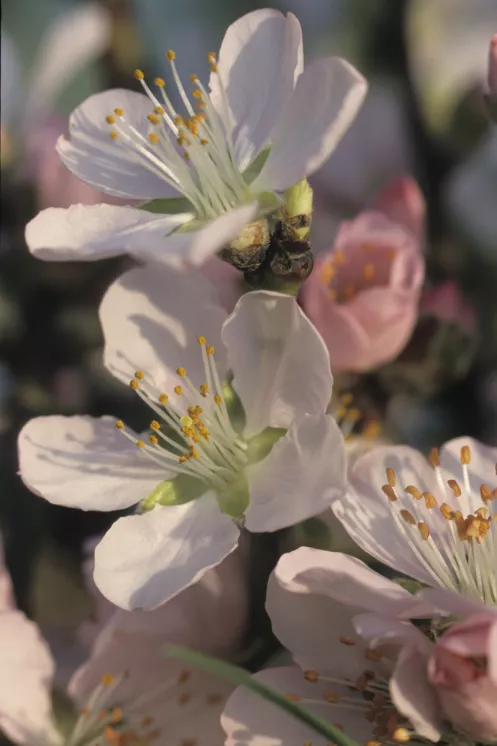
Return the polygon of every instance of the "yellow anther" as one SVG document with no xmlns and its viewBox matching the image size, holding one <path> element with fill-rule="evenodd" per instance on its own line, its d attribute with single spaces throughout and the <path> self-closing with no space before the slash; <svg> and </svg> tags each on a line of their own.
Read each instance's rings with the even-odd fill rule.
<svg viewBox="0 0 497 746">
<path fill-rule="evenodd" d="M 187 457 L 189 456 L 183 455 L 179 457 L 178 460 L 179 463 L 183 463 L 188 462 L 189 458 Z"/>
<path fill-rule="evenodd" d="M 210 51 L 207 55 L 207 59 L 209 63 L 215 63 L 217 60 L 217 56 L 215 52 L 214 51 Z"/>
<path fill-rule="evenodd" d="M 190 161 L 191 157 L 189 153 L 188 152 L 184 152 L 183 157 L 185 161 Z"/>
<path fill-rule="evenodd" d="M 161 106 L 157 106 L 154 108 L 154 112 L 158 115 L 163 115 L 165 112 L 164 108 Z"/>
<path fill-rule="evenodd" d="M 208 388 L 209 388 L 207 383 L 202 383 L 199 388 L 201 396 L 205 398 L 207 396 L 208 392 Z"/>
<path fill-rule="evenodd" d="M 299 695 L 292 693 L 288 693 L 284 695 L 285 699 L 291 702 L 295 702 L 295 703 L 299 702 L 301 698 L 300 697 Z"/>
<path fill-rule="evenodd" d="M 105 118 L 106 122 L 110 125 L 111 125 L 115 124 L 116 120 L 114 116 L 112 115 L 107 115 Z"/>
<path fill-rule="evenodd" d="M 166 86 L 165 80 L 161 77 L 156 77 L 154 80 L 155 85 L 162 88 Z M 160 113 L 164 113 L 163 111 Z"/>
<path fill-rule="evenodd" d="M 453 510 L 447 503 L 443 503 L 440 507 L 440 511 L 443 517 L 447 520 L 452 520 L 455 516 L 455 514 Z"/>
<path fill-rule="evenodd" d="M 481 519 L 487 519 L 488 515 L 488 509 L 485 507 L 479 507 L 475 512 L 476 515 Z"/>
<path fill-rule="evenodd" d="M 200 144 L 205 146 L 209 144 L 209 140 L 206 138 L 201 138 L 200 140 Z"/>
<path fill-rule="evenodd" d="M 304 671 L 304 676 L 307 681 L 313 683 L 317 683 L 319 680 L 319 674 L 317 671 L 313 670 L 308 670 Z"/>
<path fill-rule="evenodd" d="M 337 692 L 327 691 L 323 693 L 323 699 L 327 702 L 332 704 L 337 703 L 341 700 L 342 695 Z"/>
<path fill-rule="evenodd" d="M 353 395 L 349 392 L 343 394 L 339 397 L 342 404 L 346 407 L 350 406 L 353 400 Z"/>
<path fill-rule="evenodd" d="M 377 662 L 381 661 L 383 657 L 381 653 L 380 653 L 376 650 L 369 648 L 367 648 L 365 652 L 365 658 L 370 661 Z"/>
<path fill-rule="evenodd" d="M 355 687 L 358 691 L 363 692 L 365 691 L 369 684 L 374 678 L 374 673 L 366 671 L 358 677 L 355 683 Z"/>
<path fill-rule="evenodd" d="M 114 110 L 115 115 L 119 117 L 123 117 L 124 115 L 124 111 L 122 108 L 118 107 L 117 106 Z"/>
<path fill-rule="evenodd" d="M 154 144 L 158 144 L 160 140 L 159 136 L 155 133 L 151 133 L 148 135 L 148 139 L 150 143 Z"/>
<path fill-rule="evenodd" d="M 417 526 L 420 533 L 422 537 L 425 541 L 429 538 L 430 534 L 430 530 L 428 526 L 425 522 L 418 522 Z"/>
<path fill-rule="evenodd" d="M 453 479 L 449 479 L 451 480 L 448 480 L 448 485 L 452 491 L 455 497 L 460 497 L 462 493 L 461 489 L 457 481 Z"/>
<path fill-rule="evenodd" d="M 198 89 L 194 89 L 192 92 L 192 96 L 197 100 L 202 99 L 202 92 Z"/>
<path fill-rule="evenodd" d="M 182 393 L 182 387 L 178 385 L 174 387 L 174 391 L 177 395 L 181 395 Z"/>
<path fill-rule="evenodd" d="M 352 638 L 351 637 L 342 635 L 339 639 L 340 643 L 341 643 L 347 646 L 352 646 L 356 645 L 356 641 Z"/>
<path fill-rule="evenodd" d="M 135 375 L 135 378 L 139 380 L 143 380 L 145 376 L 144 372 L 141 370 L 137 370 L 134 375 Z"/>
<path fill-rule="evenodd" d="M 138 390 L 139 386 L 139 381 L 135 379 L 132 379 L 130 382 L 130 386 L 134 391 Z"/>
<path fill-rule="evenodd" d="M 404 743 L 410 741 L 410 734 L 406 728 L 399 727 L 394 731 L 392 735 L 392 739 L 397 742 Z"/>
<path fill-rule="evenodd" d="M 176 374 L 181 377 L 185 377 L 186 376 L 186 372 L 185 368 L 181 367 L 178 367 L 176 370 Z"/>
<path fill-rule="evenodd" d="M 389 484 L 382 486 L 382 490 L 387 497 L 391 502 L 395 502 L 398 499 L 393 487 Z"/>
<path fill-rule="evenodd" d="M 124 429 L 124 424 L 122 420 L 117 420 L 115 424 L 115 426 L 116 428 L 121 430 Z"/>
<path fill-rule="evenodd" d="M 115 677 L 114 675 L 109 673 L 106 673 L 102 675 L 101 681 L 102 685 L 107 686 L 111 686 L 115 681 Z"/>
<path fill-rule="evenodd" d="M 168 395 L 164 393 L 161 393 L 159 397 L 159 402 L 163 405 L 165 405 L 168 401 Z"/>
<path fill-rule="evenodd" d="M 432 448 L 430 451 L 428 458 L 429 461 L 433 467 L 437 467 L 440 466 L 440 462 L 438 450 L 437 448 Z"/>
<path fill-rule="evenodd" d="M 143 448 L 145 446 L 145 442 L 142 440 L 140 439 L 136 441 L 136 446 L 140 447 L 138 448 Z"/>
<path fill-rule="evenodd" d="M 484 484 L 482 484 L 480 488 L 480 494 L 483 501 L 485 503 L 492 501 L 493 497 L 492 493 L 488 487 Z"/>
<path fill-rule="evenodd" d="M 390 467 L 387 467 L 386 471 L 387 479 L 388 483 L 393 487 L 397 486 L 396 485 L 396 475 L 394 469 Z"/>
<path fill-rule="evenodd" d="M 466 465 L 470 463 L 471 459 L 471 452 L 469 446 L 466 445 L 461 448 L 461 453 L 460 458 L 461 464 Z"/>
<path fill-rule="evenodd" d="M 111 722 L 114 723 L 120 722 L 123 718 L 123 714 L 121 708 L 117 707 L 112 710 L 112 711 L 110 715 L 111 718 Z"/>
<path fill-rule="evenodd" d="M 222 401 L 222 397 L 218 394 L 217 393 L 214 397 L 214 400 L 217 405 L 221 405 Z"/>
<path fill-rule="evenodd" d="M 416 523 L 414 516 L 408 510 L 404 509 L 403 508 L 400 512 L 400 513 L 405 522 L 409 524 L 410 525 L 415 525 Z"/>
<path fill-rule="evenodd" d="M 366 742 L 366 746 L 382 746 L 381 742 L 376 740 L 369 740 Z"/>
<path fill-rule="evenodd" d="M 216 73 L 218 68 L 217 63 L 213 63 L 215 62 L 211 63 L 210 64 L 210 71 L 214 73 Z"/>
<path fill-rule="evenodd" d="M 185 135 L 181 135 L 176 138 L 176 140 L 177 144 L 182 147 L 184 147 L 190 144 L 190 142 L 186 136 Z"/>
<path fill-rule="evenodd" d="M 375 266 L 371 263 L 369 263 L 364 266 L 363 271 L 363 277 L 368 281 L 372 280 L 374 278 L 375 274 Z"/>
<path fill-rule="evenodd" d="M 191 447 L 191 456 L 194 458 L 198 459 L 200 455 L 198 451 L 193 447 Z"/>
<path fill-rule="evenodd" d="M 180 419 L 180 423 L 183 427 L 187 428 L 191 428 L 191 427 L 194 423 L 194 421 L 191 416 L 187 415 L 183 415 Z"/>
<path fill-rule="evenodd" d="M 157 420 L 153 420 L 150 424 L 150 428 L 155 431 L 159 431 L 160 429 L 160 424 Z"/>
<path fill-rule="evenodd" d="M 206 350 L 207 354 L 208 355 L 210 356 L 214 355 L 215 349 L 213 346 L 207 346 Z"/>
<path fill-rule="evenodd" d="M 194 83 L 196 83 L 198 80 L 198 76 L 195 74 L 191 74 L 189 77 L 191 82 Z"/>
<path fill-rule="evenodd" d="M 406 493 L 410 495 L 417 500 L 423 499 L 422 498 L 422 494 L 420 490 L 416 487 L 412 485 L 408 485 L 404 490 Z"/>
<path fill-rule="evenodd" d="M 174 51 L 172 50 L 168 50 L 165 55 L 168 60 L 170 61 L 174 61 L 176 56 Z"/>
<path fill-rule="evenodd" d="M 153 435 L 150 435 L 148 439 L 150 444 L 154 445 L 158 445 L 158 441 L 159 443 L 157 436 Z"/>
<path fill-rule="evenodd" d="M 177 127 L 183 126 L 185 122 L 184 121 L 183 117 L 179 116 L 181 115 L 176 115 L 174 118 L 174 123 L 175 123 Z"/>
<path fill-rule="evenodd" d="M 425 492 L 421 494 L 425 500 L 425 504 L 427 508 L 428 509 L 432 509 L 437 506 L 437 502 L 435 498 L 432 494 L 428 492 Z"/>
<path fill-rule="evenodd" d="M 345 418 L 346 416 L 347 421 L 352 422 L 357 422 L 361 417 L 361 413 L 359 409 L 357 408 L 350 408 L 346 413 Z"/>
<path fill-rule="evenodd" d="M 134 75 L 137 80 L 143 80 L 145 76 L 144 75 L 143 71 L 139 69 L 137 69 L 134 71 Z"/>
<path fill-rule="evenodd" d="M 110 131 L 109 135 L 114 141 L 118 140 L 119 136 L 117 132 L 115 131 Z"/>
<path fill-rule="evenodd" d="M 160 124 L 161 120 L 155 113 L 150 113 L 152 114 L 147 115 L 148 120 L 153 124 L 156 125 Z"/>
</svg>

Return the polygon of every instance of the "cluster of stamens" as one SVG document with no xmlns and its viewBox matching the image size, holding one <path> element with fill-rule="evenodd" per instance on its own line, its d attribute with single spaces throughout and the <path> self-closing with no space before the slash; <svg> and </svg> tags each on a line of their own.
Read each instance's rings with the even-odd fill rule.
<svg viewBox="0 0 497 746">
<path fill-rule="evenodd" d="M 366 418 L 358 407 L 353 404 L 353 395 L 348 392 L 340 395 L 338 399 L 338 406 L 332 409 L 332 413 L 346 441 L 353 438 L 358 437 L 368 440 L 372 440 L 378 437 L 381 431 L 380 423 L 376 419 Z"/>
<path fill-rule="evenodd" d="M 497 497 L 497 489 L 481 483 L 479 490 L 481 506 L 466 516 L 457 506 L 458 498 L 472 496 L 468 467 L 472 459 L 469 446 L 462 446 L 460 457 L 462 476 L 462 484 L 453 478 L 447 479 L 441 466 L 437 449 L 432 449 L 428 460 L 434 468 L 440 492 L 439 499 L 429 492 L 422 491 L 414 485 L 406 485 L 402 490 L 412 501 L 412 509 L 397 506 L 405 504 L 405 498 L 401 498 L 397 490 L 397 476 L 393 468 L 386 469 L 387 483 L 381 488 L 387 497 L 397 524 L 404 534 L 413 552 L 437 584 L 480 599 L 489 604 L 497 604 L 497 579 L 495 571 L 497 564 L 497 512 L 495 508 Z"/>
<path fill-rule="evenodd" d="M 387 679 L 369 668 L 363 671 L 354 681 L 344 678 L 339 678 L 323 674 L 315 670 L 307 670 L 303 672 L 305 680 L 312 684 L 324 684 L 327 688 L 317 697 L 305 697 L 292 693 L 285 694 L 288 700 L 306 705 L 338 706 L 341 711 L 347 710 L 371 722 L 374 739 L 367 742 L 366 746 L 375 746 L 408 742 L 413 734 L 407 721 L 397 713 L 391 702 Z M 365 648 L 365 659 L 376 663 L 382 660 L 382 655 L 374 649 Z M 358 643 L 353 637 L 341 636 L 339 641 L 345 646 L 354 646 Z M 340 722 L 334 722 L 333 726 L 344 733 L 344 727 Z M 334 689 L 332 685 L 346 687 L 347 693 Z M 302 746 L 313 746 L 309 741 Z"/>
<path fill-rule="evenodd" d="M 116 427 L 144 453 L 150 460 L 166 469 L 171 475 L 184 474 L 194 477 L 215 488 L 224 488 L 246 463 L 246 445 L 233 428 L 222 392 L 222 385 L 214 358 L 214 347 L 207 344 L 204 336 L 196 338 L 201 349 L 206 380 L 196 388 L 183 367 L 177 367 L 178 384 L 174 388 L 175 400 L 166 393 L 158 391 L 152 381 L 147 380 L 143 371 L 137 370 L 129 385 L 153 411 L 158 416 L 149 423 L 150 431 L 147 442 L 128 431 L 121 420 L 116 421 Z"/>
<path fill-rule="evenodd" d="M 358 248 L 364 255 L 364 262 L 361 268 L 356 268 L 356 257 L 349 257 L 344 250 L 338 249 L 329 255 L 321 265 L 319 277 L 322 284 L 326 289 L 327 296 L 332 300 L 342 304 L 351 300 L 361 291 L 378 284 L 385 284 L 378 280 L 378 273 L 376 264 L 368 254 L 380 251 L 375 245 L 365 242 Z M 392 262 L 397 251 L 393 248 L 380 249 L 383 256 L 382 261 Z M 352 273 L 347 265 L 352 258 L 354 262 L 354 269 Z"/>
<path fill-rule="evenodd" d="M 219 706 L 224 697 L 216 692 L 199 695 L 192 686 L 192 671 L 182 670 L 174 681 L 168 680 L 140 693 L 133 699 L 119 706 L 109 703 L 119 701 L 120 684 L 128 677 L 127 672 L 118 676 L 108 673 L 104 674 L 82 710 L 68 741 L 68 746 L 147 746 L 151 746 L 164 736 L 163 730 L 157 726 L 156 718 L 148 713 L 160 710 L 162 720 L 168 709 L 171 709 L 171 719 L 176 721 L 183 708 L 188 705 L 194 709 L 205 706 Z M 197 741 L 193 738 L 182 739 L 181 746 L 197 746 Z"/>
<path fill-rule="evenodd" d="M 175 53 L 170 49 L 166 54 L 174 81 L 187 115 L 182 115 L 176 109 L 167 93 L 165 79 L 158 77 L 154 80 L 155 93 L 147 83 L 141 70 L 135 70 L 135 76 L 154 107 L 148 116 L 149 132 L 145 137 L 127 118 L 123 109 L 118 107 L 105 118 L 111 128 L 109 134 L 114 141 L 126 149 L 127 154 L 146 167 L 189 200 L 199 219 L 207 219 L 229 210 L 247 199 L 247 187 L 235 161 L 230 122 L 223 122 L 212 104 L 207 91 L 196 75 L 189 76 L 193 86 L 190 99 L 181 81 L 175 65 Z M 217 64 L 215 52 L 208 55 L 209 66 L 212 73 L 217 73 Z M 224 100 L 224 108 L 228 117 L 228 110 L 223 84 L 218 76 L 219 89 Z"/>
</svg>

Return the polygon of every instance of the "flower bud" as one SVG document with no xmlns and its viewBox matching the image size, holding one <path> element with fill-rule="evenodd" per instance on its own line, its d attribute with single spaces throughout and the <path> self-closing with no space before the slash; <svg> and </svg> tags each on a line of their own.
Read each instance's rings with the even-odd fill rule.
<svg viewBox="0 0 497 746">
<path fill-rule="evenodd" d="M 429 677 L 432 684 L 436 687 L 442 710 L 447 720 L 474 740 L 481 742 L 497 743 L 497 613 L 479 613 L 454 626 L 439 638 L 428 666 Z"/>
</svg>

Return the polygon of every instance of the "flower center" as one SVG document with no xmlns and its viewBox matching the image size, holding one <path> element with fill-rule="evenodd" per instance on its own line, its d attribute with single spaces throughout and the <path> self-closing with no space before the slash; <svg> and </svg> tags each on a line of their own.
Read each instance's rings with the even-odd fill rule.
<svg viewBox="0 0 497 746">
<path fill-rule="evenodd" d="M 190 379 L 185 368 L 177 367 L 178 384 L 174 388 L 174 398 L 158 390 L 151 380 L 147 379 L 143 371 L 137 371 L 130 383 L 131 388 L 153 410 L 155 417 L 150 423 L 150 431 L 146 438 L 142 439 L 129 432 L 121 420 L 116 421 L 116 426 L 123 435 L 136 444 L 145 457 L 164 468 L 168 478 L 172 475 L 185 475 L 195 478 L 217 491 L 222 491 L 235 480 L 247 462 L 247 445 L 233 428 L 225 399 L 222 394 L 222 386 L 214 355 L 214 347 L 207 344 L 205 337 L 199 336 L 197 340 L 201 350 L 205 379 L 197 389 Z"/>
<path fill-rule="evenodd" d="M 468 467 L 472 459 L 469 446 L 463 446 L 460 455 L 462 477 L 461 482 L 446 477 L 440 463 L 437 449 L 432 449 L 429 460 L 435 471 L 439 490 L 437 497 L 411 484 L 402 489 L 412 500 L 412 510 L 404 508 L 397 492 L 397 476 L 393 468 L 387 468 L 387 483 L 381 489 L 387 497 L 395 520 L 417 558 L 433 578 L 436 584 L 479 599 L 488 604 L 497 605 L 497 579 L 494 571 L 497 566 L 497 513 L 494 506 L 497 499 L 497 488 L 492 489 L 483 483 L 476 495 L 471 485 Z M 482 504 L 474 512 L 464 515 L 463 511 L 451 506 L 446 499 L 453 503 L 459 499 L 469 505 Z"/>
<path fill-rule="evenodd" d="M 122 108 L 117 108 L 105 118 L 110 127 L 110 136 L 117 146 L 125 148 L 140 164 L 144 165 L 190 201 L 197 214 L 198 219 L 207 220 L 227 211 L 248 199 L 247 186 L 235 160 L 228 109 L 224 87 L 220 75 L 218 81 L 227 121 L 223 121 L 211 102 L 209 94 L 196 75 L 189 76 L 193 86 L 191 98 L 187 94 L 176 69 L 174 52 L 170 50 L 165 55 L 170 64 L 172 76 L 185 110 L 185 114 L 178 113 L 166 91 L 164 78 L 154 78 L 156 93 L 148 85 L 141 70 L 135 70 L 135 75 L 154 108 L 148 116 L 149 130 L 147 138 L 131 124 Z M 216 55 L 212 52 L 207 55 L 211 72 L 217 74 Z"/>
<path fill-rule="evenodd" d="M 206 691 L 204 685 L 201 692 L 195 685 L 194 672 L 185 669 L 174 679 L 169 679 L 138 693 L 133 697 L 125 696 L 126 702 L 122 701 L 121 684 L 128 679 L 128 674 L 104 674 L 81 711 L 74 728 L 67 741 L 67 746 L 150 746 L 165 736 L 164 726 L 170 725 L 176 729 L 179 725 L 185 736 L 181 741 L 181 746 L 197 746 L 196 738 L 187 738 L 189 723 L 194 723 L 199 709 L 218 706 L 225 700 L 225 696 L 215 691 Z M 154 715 L 160 714 L 160 725 Z"/>
<path fill-rule="evenodd" d="M 392 260 L 395 256 L 396 250 L 390 247 L 379 247 L 373 244 L 366 242 L 350 252 L 345 252 L 341 249 L 336 250 L 322 263 L 319 276 L 321 283 L 326 289 L 327 294 L 330 299 L 339 303 L 346 303 L 351 300 L 360 292 L 374 286 L 383 286 L 387 284 Z"/>
</svg>

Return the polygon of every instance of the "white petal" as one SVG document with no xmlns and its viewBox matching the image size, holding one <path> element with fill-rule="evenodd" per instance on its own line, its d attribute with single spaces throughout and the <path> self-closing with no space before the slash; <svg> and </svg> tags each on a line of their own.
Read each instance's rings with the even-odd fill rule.
<svg viewBox="0 0 497 746">
<path fill-rule="evenodd" d="M 410 720 L 416 732 L 422 737 L 434 742 L 440 739 L 443 726 L 439 703 L 435 691 L 428 681 L 427 656 L 416 647 L 406 647 L 400 654 L 390 682 L 390 691 L 393 703 L 398 711 Z"/>
<path fill-rule="evenodd" d="M 272 622 L 274 632 L 282 644 L 290 650 L 302 667 L 321 670 L 325 669 L 340 677 L 347 677 L 353 680 L 364 670 L 365 653 L 367 645 L 356 633 L 353 624 L 354 617 L 367 609 L 388 616 L 387 624 L 396 625 L 395 619 L 407 615 L 414 606 L 420 606 L 407 591 L 372 570 L 359 560 L 344 554 L 303 547 L 282 556 L 269 581 L 266 607 Z M 356 644 L 348 646 L 339 641 L 342 636 L 354 639 Z"/>
<path fill-rule="evenodd" d="M 26 227 L 25 238 L 31 253 L 41 259 L 49 261 L 91 261 L 114 256 L 127 252 L 135 253 L 138 257 L 146 251 L 154 250 L 158 253 L 167 254 L 167 234 L 191 218 L 190 214 L 174 215 L 165 215 L 155 214 L 132 207 L 102 204 L 98 205 L 83 205 L 79 204 L 66 208 L 49 208 L 39 213 Z"/>
<path fill-rule="evenodd" d="M 346 454 L 341 432 L 334 418 L 325 414 L 317 415 L 306 414 L 293 422 L 289 430 L 273 447 L 269 455 L 261 462 L 249 468 L 250 503 L 246 513 L 245 527 L 252 532 L 273 531 L 293 525 L 322 512 L 331 505 L 332 501 L 344 493 L 346 486 Z"/>
<path fill-rule="evenodd" d="M 57 96 L 78 72 L 83 69 L 93 60 L 101 56 L 109 46 L 111 29 L 109 15 L 97 3 L 90 3 L 75 8 L 61 14 L 50 27 L 47 33 L 42 39 L 40 48 L 34 67 L 34 74 L 30 82 L 26 104 L 26 117 L 40 116 L 43 112 L 51 112 Z"/>
<path fill-rule="evenodd" d="M 232 240 L 237 237 L 244 227 L 252 222 L 258 210 L 258 202 L 252 202 L 233 209 L 200 226 L 197 230 L 187 230 L 173 233 L 165 238 L 163 244 L 151 244 L 147 241 L 139 256 L 145 260 L 166 261 L 172 257 L 189 261 L 192 265 L 200 265 L 223 248 L 229 245 Z"/>
<path fill-rule="evenodd" d="M 367 86 L 363 77 L 351 66 L 340 58 L 327 58 L 315 62 L 304 70 L 297 83 L 294 94 L 282 111 L 281 116 L 275 127 L 270 154 L 260 174 L 251 187 L 255 190 L 283 190 L 319 169 L 332 153 L 353 120 L 364 98 Z"/>
<path fill-rule="evenodd" d="M 405 486 L 414 485 L 422 492 L 426 491 L 436 495 L 436 482 L 433 472 L 423 455 L 414 449 L 404 446 L 379 446 L 358 459 L 349 473 L 349 487 L 345 495 L 332 506 L 335 513 L 350 535 L 365 551 L 402 574 L 408 575 L 428 584 L 433 584 L 433 578 L 413 552 L 408 541 L 394 516 L 394 509 L 398 515 L 399 505 L 412 512 L 414 500 L 403 491 Z M 391 504 L 382 491 L 382 486 L 387 483 L 386 467 L 393 468 L 397 475 L 397 489 L 398 501 Z M 430 528 L 448 525 L 432 511 L 429 514 Z"/>
<path fill-rule="evenodd" d="M 229 699 L 221 719 L 221 723 L 227 735 L 225 746 L 302 746 L 309 743 L 315 746 L 329 746 L 329 743 L 315 732 L 275 705 L 240 686 Z M 256 674 L 253 678 L 283 694 L 294 694 L 306 702 L 304 707 L 331 724 L 338 724 L 344 728 L 346 735 L 363 744 L 372 737 L 372 727 L 364 717 L 357 717 L 357 711 L 338 705 L 331 706 L 324 704 L 323 694 L 331 688 L 329 684 L 319 682 L 313 683 L 306 681 L 301 670 L 296 667 L 271 668 Z M 355 697 L 347 688 L 333 684 L 333 690 L 348 698 Z M 309 704 L 308 700 L 316 701 L 315 705 Z M 361 701 L 360 695 L 357 695 L 357 704 Z"/>
<path fill-rule="evenodd" d="M 147 136 L 150 124 L 146 117 L 153 111 L 153 104 L 146 95 L 122 89 L 114 89 L 90 96 L 72 113 L 69 122 L 69 139 L 62 137 L 58 139 L 57 150 L 63 162 L 71 172 L 93 186 L 113 195 L 141 199 L 165 198 L 178 196 L 177 192 L 170 187 L 163 178 L 148 166 L 149 161 L 139 156 L 137 149 L 126 147 L 122 138 L 113 141 L 109 134 L 112 127 L 106 122 L 105 117 L 113 113 L 115 108 L 123 109 L 126 122 L 136 128 L 143 136 Z"/>
<path fill-rule="evenodd" d="M 324 413 L 330 401 L 333 380 L 330 372 L 328 352 L 321 337 L 299 307 L 294 298 L 276 293 L 257 291 L 243 295 L 223 328 L 222 337 L 228 349 L 229 365 L 234 374 L 234 386 L 243 403 L 247 419 L 246 428 L 247 433 L 256 433 L 268 426 L 288 428 L 294 417 L 306 413 L 315 414 Z"/>
<path fill-rule="evenodd" d="M 172 389 L 183 382 L 176 373 L 177 367 L 183 367 L 196 387 L 205 381 L 202 352 L 197 340 L 198 336 L 205 336 L 209 345 L 215 346 L 215 358 L 222 379 L 226 368 L 225 351 L 220 339 L 221 329 L 226 313 L 218 303 L 215 289 L 203 275 L 192 268 L 155 267 L 151 266 L 129 271 L 112 284 L 104 297 L 100 307 L 100 317 L 105 341 L 104 362 L 111 373 L 127 384 L 138 369 L 145 372 L 144 386 L 152 380 L 160 392 L 166 392 L 174 403 L 177 398 Z M 179 397 L 178 403 L 183 411 L 185 406 Z"/>
<path fill-rule="evenodd" d="M 210 75 L 211 100 L 218 111 L 226 120 L 221 81 L 226 93 L 229 121 L 232 126 L 235 145 L 235 158 L 243 171 L 263 148 L 268 144 L 271 132 L 283 105 L 292 94 L 296 81 L 303 69 L 303 57 L 302 34 L 299 22 L 293 14 L 284 15 L 277 10 L 263 9 L 246 14 L 231 25 L 226 32 L 219 53 L 218 72 Z"/>
<path fill-rule="evenodd" d="M 18 610 L 0 613 L 0 728 L 13 742 L 21 744 L 37 744 L 44 746 L 60 743 L 61 739 L 55 728 L 53 720 L 50 694 L 54 670 L 54 664 L 48 646 L 34 623 L 30 621 Z"/>
<path fill-rule="evenodd" d="M 102 593 L 112 602 L 124 609 L 154 609 L 200 579 L 207 570 L 217 565 L 237 547 L 239 532 L 233 521 L 222 514 L 213 495 L 207 494 L 187 504 L 171 507 L 157 507 L 143 514 L 124 517 L 115 522 L 95 550 L 95 582 Z"/>
<path fill-rule="evenodd" d="M 158 483 L 167 478 L 167 472 L 149 461 L 139 449 L 118 431 L 112 418 L 97 419 L 86 416 L 53 416 L 35 418 L 25 425 L 19 434 L 19 461 L 21 478 L 29 488 L 52 503 L 81 509 L 106 511 L 127 508 L 148 496 Z"/>
</svg>

